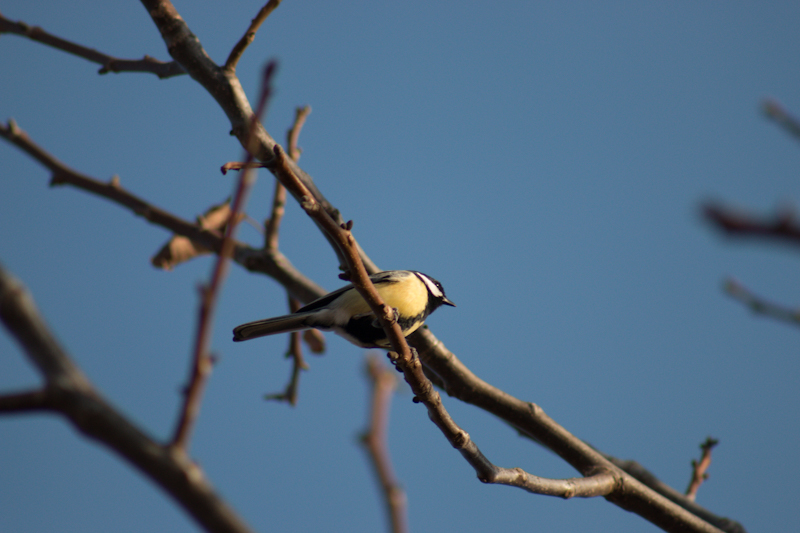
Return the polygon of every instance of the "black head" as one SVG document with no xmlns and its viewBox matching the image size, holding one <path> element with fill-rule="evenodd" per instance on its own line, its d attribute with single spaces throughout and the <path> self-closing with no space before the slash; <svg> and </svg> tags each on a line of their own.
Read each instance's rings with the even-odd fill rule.
<svg viewBox="0 0 800 533">
<path fill-rule="evenodd" d="M 431 312 L 442 304 L 455 307 L 455 304 L 446 297 L 444 290 L 440 282 L 425 274 L 419 272 L 415 272 L 416 276 L 426 285 L 429 295 L 429 308 Z"/>
</svg>

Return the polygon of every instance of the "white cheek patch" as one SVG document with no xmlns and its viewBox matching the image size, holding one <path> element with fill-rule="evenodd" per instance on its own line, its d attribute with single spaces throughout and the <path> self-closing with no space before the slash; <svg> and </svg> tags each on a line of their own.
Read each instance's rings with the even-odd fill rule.
<svg viewBox="0 0 800 533">
<path fill-rule="evenodd" d="M 423 281 L 427 287 L 429 292 L 435 297 L 442 298 L 444 295 L 441 289 L 429 278 L 425 275 L 420 273 L 416 273 L 419 279 Z"/>
</svg>

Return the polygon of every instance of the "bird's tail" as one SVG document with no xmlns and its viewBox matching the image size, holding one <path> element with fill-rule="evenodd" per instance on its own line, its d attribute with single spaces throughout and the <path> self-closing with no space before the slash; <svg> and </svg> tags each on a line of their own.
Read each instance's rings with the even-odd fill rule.
<svg viewBox="0 0 800 533">
<path fill-rule="evenodd" d="M 312 327 L 308 323 L 309 317 L 315 313 L 299 313 L 272 318 L 264 319 L 240 325 L 233 329 L 233 341 L 238 342 L 275 334 L 302 330 Z"/>
</svg>

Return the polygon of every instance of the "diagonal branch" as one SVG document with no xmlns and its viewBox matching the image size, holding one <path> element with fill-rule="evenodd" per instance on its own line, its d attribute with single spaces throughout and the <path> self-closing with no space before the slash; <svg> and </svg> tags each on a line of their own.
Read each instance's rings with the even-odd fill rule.
<svg viewBox="0 0 800 533">
<path fill-rule="evenodd" d="M 231 210 L 209 285 L 200 288 L 201 296 L 197 333 L 193 355 L 192 374 L 176 429 L 170 446 L 183 452 L 187 450 L 190 433 L 198 415 L 203 391 L 212 366 L 212 359 L 209 352 L 212 330 L 213 315 L 221 287 L 227 273 L 228 261 L 232 256 L 235 244 L 234 237 L 239 219 L 239 213 L 243 212 L 245 202 L 254 181 L 252 170 L 246 168 L 239 178 Z M 260 118 L 263 114 L 271 93 L 271 84 L 276 65 L 274 61 L 268 64 L 264 70 L 261 93 L 255 118 Z M 249 163 L 252 157 L 248 153 L 248 158 L 245 164 Z"/>
<path fill-rule="evenodd" d="M 123 206 L 152 223 L 165 228 L 174 233 L 188 238 L 217 253 L 222 249 L 222 236 L 218 231 L 207 229 L 196 223 L 187 221 L 153 205 L 127 191 L 121 187 L 119 179 L 115 178 L 108 182 L 103 182 L 83 174 L 69 167 L 33 142 L 25 132 L 18 127 L 13 120 L 6 126 L 0 125 L 0 137 L 4 138 L 27 153 L 52 172 L 51 185 L 70 185 L 110 200 Z M 297 270 L 286 257 L 276 250 L 257 250 L 235 240 L 234 245 L 234 260 L 250 271 L 263 273 L 275 279 L 300 301 L 309 302 L 325 294 L 324 290 Z"/>
<path fill-rule="evenodd" d="M 381 299 L 360 260 L 357 246 L 351 232 L 352 222 L 338 226 L 310 195 L 288 165 L 285 153 L 276 144 L 273 172 L 289 191 L 303 199 L 301 206 L 309 216 L 316 219 L 318 223 L 340 247 L 349 267 L 348 274 L 354 287 L 367 302 L 372 312 L 380 321 L 395 351 L 391 355 L 392 361 L 403 373 L 415 396 L 415 402 L 423 403 L 428 410 L 429 417 L 475 470 L 481 482 L 505 484 L 522 488 L 530 492 L 567 497 L 590 497 L 609 494 L 618 484 L 613 473 L 618 470 L 596 453 L 597 462 L 586 477 L 564 480 L 545 479 L 530 475 L 520 469 L 507 469 L 495 466 L 482 453 L 466 432 L 458 426 L 443 406 L 440 395 L 425 376 L 419 359 L 408 345 L 393 312 Z"/>
<path fill-rule="evenodd" d="M 232 74 L 235 73 L 238 62 L 246 49 L 253 41 L 257 32 L 261 25 L 266 19 L 280 4 L 282 0 L 269 0 L 259 11 L 255 18 L 252 20 L 250 25 L 241 39 L 237 43 L 232 50 L 225 64 L 224 69 Z"/>
<path fill-rule="evenodd" d="M 254 136 L 249 135 L 253 112 L 239 79 L 231 72 L 215 64 L 169 0 L 140 0 L 159 30 L 171 56 L 183 66 L 194 80 L 198 82 L 216 101 L 231 123 L 231 133 L 237 137 L 243 147 L 259 161 L 267 163 L 273 161 L 275 141 L 264 128 L 262 124 L 257 122 Z M 320 205 L 337 224 L 343 222 L 339 213 L 321 193 L 310 176 L 293 161 L 289 161 L 289 166 Z M 369 272 L 374 273 L 380 269 L 359 249 L 363 261 Z M 332 248 L 339 258 L 340 265 L 345 266 L 345 261 L 338 246 L 331 242 Z M 330 238 L 327 233 L 323 232 L 326 238 Z"/>
<path fill-rule="evenodd" d="M 0 34 L 5 33 L 20 35 L 52 47 L 86 59 L 102 66 L 98 73 L 105 74 L 109 72 L 149 72 L 155 74 L 162 79 L 185 74 L 183 67 L 175 61 L 163 62 L 146 55 L 140 60 L 119 59 L 61 38 L 51 34 L 36 26 L 32 27 L 21 21 L 14 22 L 0 14 Z"/>
<path fill-rule="evenodd" d="M 593 475 L 598 467 L 612 468 L 616 466 L 610 460 L 573 435 L 547 415 L 541 407 L 533 403 L 520 400 L 483 381 L 471 371 L 426 328 L 421 328 L 409 336 L 409 342 L 419 350 L 421 361 L 443 384 L 448 395 L 478 407 L 506 421 L 524 435 L 533 439 L 553 451 L 584 475 Z M 638 514 L 666 531 L 683 532 L 718 532 L 722 530 L 706 521 L 696 507 L 682 505 L 651 489 L 643 483 L 620 470 L 616 473 L 617 481 L 614 490 L 604 497 L 622 508 Z"/>
<path fill-rule="evenodd" d="M 729 277 L 724 284 L 724 289 L 726 293 L 749 308 L 752 312 L 787 322 L 796 326 L 800 324 L 800 309 L 793 309 L 768 301 L 750 290 L 735 279 Z"/>
<path fill-rule="evenodd" d="M 767 99 L 762 104 L 762 110 L 767 117 L 773 120 L 787 132 L 796 138 L 800 138 L 800 121 L 795 117 L 788 113 L 782 105 L 777 101 L 773 99 Z"/>
<path fill-rule="evenodd" d="M 285 210 L 286 194 L 286 190 L 280 181 L 276 179 L 275 182 L 272 207 L 270 216 L 265 222 L 265 248 L 270 249 L 278 249 L 278 232 Z M 287 144 L 289 157 L 296 163 L 299 159 L 301 154 L 301 150 L 298 146 L 299 135 L 308 115 L 311 111 L 310 106 L 305 106 L 296 108 L 295 119 L 293 124 L 287 133 Z"/>
<path fill-rule="evenodd" d="M 629 460 L 623 460 L 604 454 L 607 459 L 647 487 L 668 499 L 721 530 L 730 533 L 746 533 L 745 528 L 737 522 L 714 514 L 689 499 L 683 494 L 662 482 L 651 472 L 635 461 Z"/>
</svg>

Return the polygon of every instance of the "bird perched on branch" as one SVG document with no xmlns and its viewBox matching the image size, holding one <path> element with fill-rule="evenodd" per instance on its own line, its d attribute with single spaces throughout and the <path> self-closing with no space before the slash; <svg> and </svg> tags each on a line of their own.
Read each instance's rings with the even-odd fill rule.
<svg viewBox="0 0 800 533">
<path fill-rule="evenodd" d="M 390 342 L 376 317 L 358 291 L 350 284 L 313 301 L 292 314 L 261 320 L 240 325 L 233 329 L 233 340 L 237 342 L 264 336 L 313 328 L 334 332 L 358 346 L 368 348 L 391 348 Z M 409 335 L 423 325 L 426 318 L 441 305 L 456 306 L 445 295 L 442 285 L 431 277 L 417 271 L 396 270 L 379 272 L 369 277 L 385 304 L 394 310 L 396 318 L 404 336 Z"/>
</svg>

